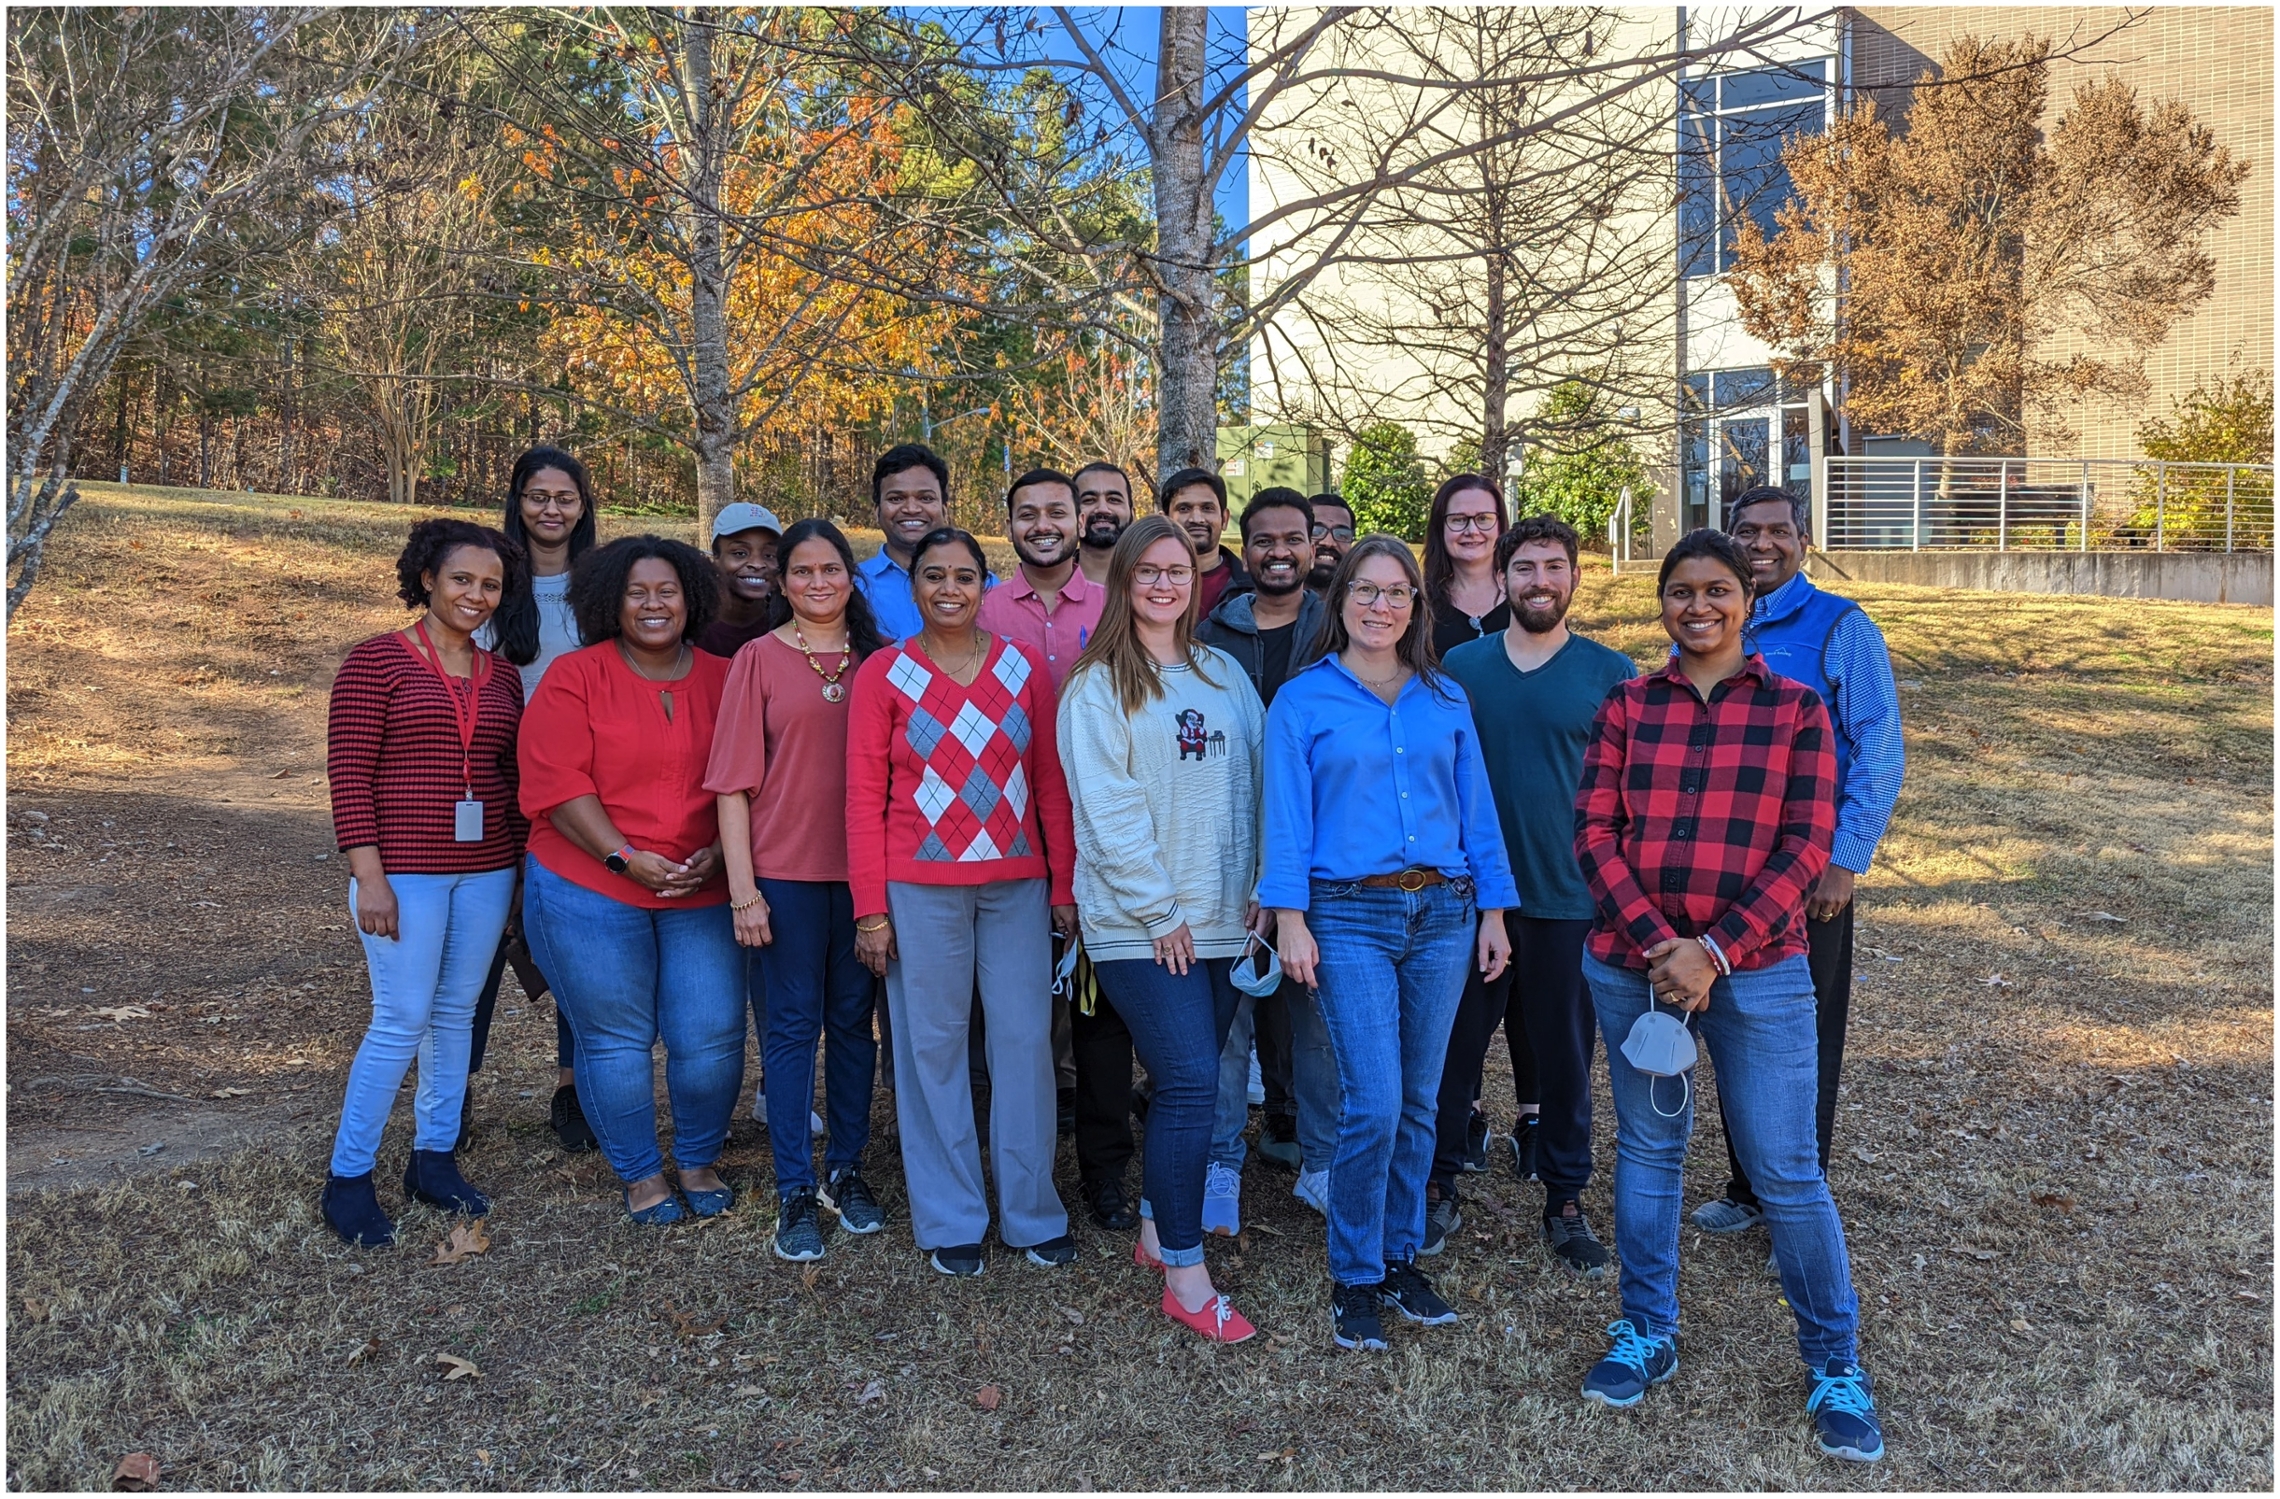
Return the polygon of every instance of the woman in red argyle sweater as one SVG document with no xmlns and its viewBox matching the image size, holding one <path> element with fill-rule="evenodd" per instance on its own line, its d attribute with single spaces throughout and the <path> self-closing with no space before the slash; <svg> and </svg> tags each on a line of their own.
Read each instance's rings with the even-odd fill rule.
<svg viewBox="0 0 2280 1499">
<path fill-rule="evenodd" d="M 988 1215 L 968 1071 L 969 1019 L 977 991 L 982 1005 L 991 1088 L 990 1144 L 1003 1243 L 1041 1266 L 1073 1263 L 1076 1250 L 1051 1176 L 1057 1136 L 1051 1041 L 1052 932 L 1074 937 L 1072 812 L 1054 738 L 1055 696 L 1043 663 L 1028 647 L 974 627 L 988 569 L 979 543 L 965 531 L 944 527 L 923 538 L 912 556 L 911 588 L 924 625 L 917 635 L 865 659 L 854 680 L 848 736 L 847 844 L 859 957 L 886 981 L 900 1138 L 914 1235 L 942 1274 L 981 1274 Z"/>
</svg>

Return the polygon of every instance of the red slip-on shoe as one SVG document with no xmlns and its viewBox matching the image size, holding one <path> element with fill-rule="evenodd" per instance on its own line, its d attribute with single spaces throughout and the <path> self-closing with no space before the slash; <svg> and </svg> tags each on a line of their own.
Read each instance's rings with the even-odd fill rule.
<svg viewBox="0 0 2280 1499">
<path fill-rule="evenodd" d="M 1167 1315 L 1209 1341 L 1227 1344 L 1241 1343 L 1255 1336 L 1257 1330 L 1247 1319 L 1233 1309 L 1227 1297 L 1219 1294 L 1204 1308 L 1192 1313 L 1183 1307 L 1168 1286 L 1162 1298 L 1162 1308 Z"/>
<path fill-rule="evenodd" d="M 1161 1271 L 1166 1268 L 1160 1260 L 1148 1254 L 1142 1244 L 1136 1241 L 1133 1256 L 1135 1265 L 1147 1269 Z"/>
</svg>

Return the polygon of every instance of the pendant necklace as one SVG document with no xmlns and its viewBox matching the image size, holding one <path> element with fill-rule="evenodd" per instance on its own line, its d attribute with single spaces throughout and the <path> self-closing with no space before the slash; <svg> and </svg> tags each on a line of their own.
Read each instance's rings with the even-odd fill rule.
<svg viewBox="0 0 2280 1499">
<path fill-rule="evenodd" d="M 827 702 L 837 704 L 845 699 L 848 690 L 839 682 L 852 660 L 852 641 L 842 648 L 841 660 L 837 668 L 826 674 L 796 621 L 793 625 L 795 643 L 799 646 L 811 667 L 824 682 L 820 693 Z"/>
</svg>

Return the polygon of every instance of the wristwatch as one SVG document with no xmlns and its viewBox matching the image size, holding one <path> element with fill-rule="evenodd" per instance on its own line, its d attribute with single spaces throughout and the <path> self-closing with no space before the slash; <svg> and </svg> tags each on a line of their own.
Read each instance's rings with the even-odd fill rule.
<svg viewBox="0 0 2280 1499">
<path fill-rule="evenodd" d="M 613 873 L 624 874 L 628 871 L 630 864 L 630 855 L 634 851 L 629 842 L 623 845 L 617 850 L 606 856 L 603 861 Z"/>
</svg>

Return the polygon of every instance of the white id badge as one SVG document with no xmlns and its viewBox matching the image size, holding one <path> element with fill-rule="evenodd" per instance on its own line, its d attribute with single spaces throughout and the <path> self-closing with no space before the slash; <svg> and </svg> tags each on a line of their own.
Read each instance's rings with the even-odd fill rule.
<svg viewBox="0 0 2280 1499">
<path fill-rule="evenodd" d="M 454 802 L 454 840 L 463 843 L 482 842 L 484 837 L 484 803 L 479 799 L 470 799 Z"/>
</svg>

